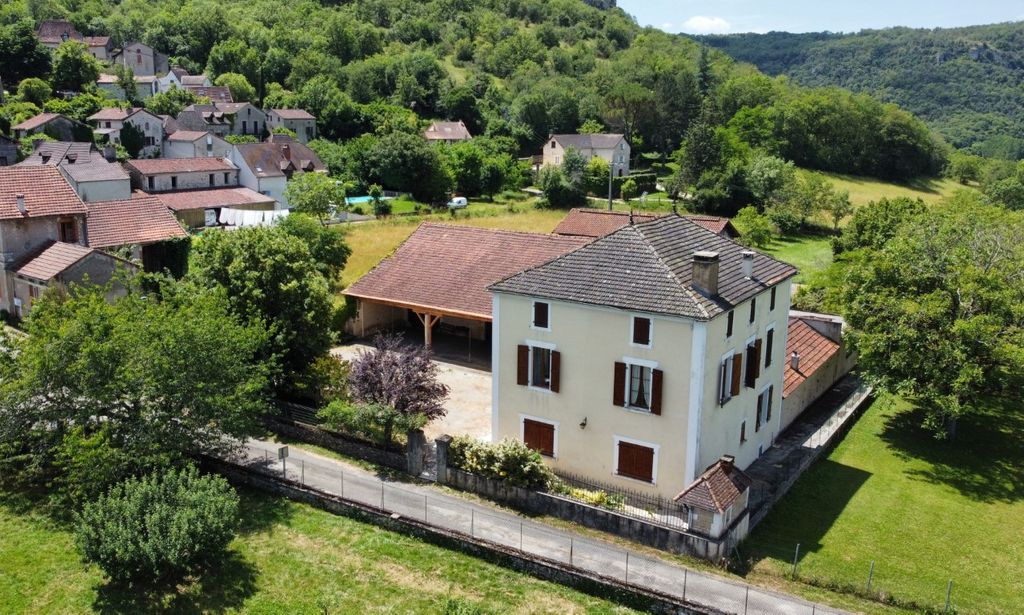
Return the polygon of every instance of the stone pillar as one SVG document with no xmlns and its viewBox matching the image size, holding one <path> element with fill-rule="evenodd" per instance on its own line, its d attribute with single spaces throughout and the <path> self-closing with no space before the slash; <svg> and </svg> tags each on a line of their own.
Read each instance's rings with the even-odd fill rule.
<svg viewBox="0 0 1024 615">
<path fill-rule="evenodd" d="M 419 476 L 422 472 L 424 468 L 424 456 L 426 440 L 422 430 L 416 429 L 412 429 L 407 432 L 407 469 L 408 473 L 414 476 Z"/>
<path fill-rule="evenodd" d="M 452 436 L 445 434 L 435 440 L 436 446 L 437 484 L 447 484 L 447 474 L 449 451 L 452 440 Z"/>
</svg>

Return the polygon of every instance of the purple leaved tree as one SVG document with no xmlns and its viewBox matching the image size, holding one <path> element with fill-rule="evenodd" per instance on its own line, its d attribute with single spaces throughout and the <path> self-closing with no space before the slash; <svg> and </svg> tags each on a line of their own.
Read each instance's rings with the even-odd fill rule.
<svg viewBox="0 0 1024 615">
<path fill-rule="evenodd" d="M 431 359 L 429 348 L 405 343 L 399 336 L 392 334 L 379 334 L 374 338 L 374 349 L 361 351 L 351 365 L 349 380 L 351 397 L 358 403 L 380 405 L 393 408 L 396 414 L 408 417 L 421 416 L 424 423 L 445 416 L 446 410 L 442 403 L 448 398 L 449 388 L 437 380 L 439 368 Z M 391 420 L 384 425 L 385 442 L 391 442 L 391 434 L 395 421 Z"/>
</svg>

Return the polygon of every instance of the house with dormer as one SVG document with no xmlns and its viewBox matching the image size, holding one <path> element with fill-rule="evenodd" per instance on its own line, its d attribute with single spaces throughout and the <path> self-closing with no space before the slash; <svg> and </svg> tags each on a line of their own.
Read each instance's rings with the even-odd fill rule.
<svg viewBox="0 0 1024 615">
<path fill-rule="evenodd" d="M 125 125 L 131 125 L 143 134 L 143 146 L 139 153 L 139 157 L 151 157 L 159 155 L 162 151 L 164 134 L 163 120 L 159 117 L 142 108 L 104 108 L 88 118 L 94 127 L 94 133 L 102 140 L 106 140 L 114 144 L 122 143 L 121 132 Z"/>
<path fill-rule="evenodd" d="M 246 135 L 255 136 L 259 140 L 267 129 L 267 118 L 265 113 L 257 107 L 249 103 L 236 103 L 212 102 L 211 104 L 191 105 L 182 110 L 177 117 L 177 122 L 182 129 L 193 131 L 208 131 L 223 138 L 228 135 Z"/>
<path fill-rule="evenodd" d="M 286 135 L 276 134 L 265 142 L 236 144 L 232 149 L 230 159 L 239 168 L 239 184 L 260 194 L 271 197 L 279 204 L 279 208 L 284 209 L 288 208 L 285 190 L 287 183 L 295 173 L 326 172 L 326 167 L 314 151 L 307 146 Z"/>
<path fill-rule="evenodd" d="M 596 482 L 668 498 L 678 496 L 717 461 L 728 455 L 737 469 L 744 470 L 770 447 L 780 430 L 787 324 L 794 267 L 748 248 L 681 216 L 671 215 L 627 225 L 552 260 L 492 284 L 492 439 L 518 439 L 541 453 L 554 470 L 591 478 Z"/>
<path fill-rule="evenodd" d="M 566 151 L 572 149 L 581 154 L 586 161 L 596 157 L 600 158 L 609 163 L 614 175 L 619 177 L 628 176 L 630 172 L 631 146 L 622 134 L 552 134 L 543 147 L 543 151 L 541 155 L 544 165 L 561 165 L 565 158 Z"/>
</svg>

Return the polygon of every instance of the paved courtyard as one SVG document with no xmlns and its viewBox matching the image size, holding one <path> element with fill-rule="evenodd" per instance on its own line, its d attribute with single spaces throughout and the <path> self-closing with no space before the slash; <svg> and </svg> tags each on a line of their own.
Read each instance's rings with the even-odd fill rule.
<svg viewBox="0 0 1024 615">
<path fill-rule="evenodd" d="M 488 442 L 491 436 L 491 374 L 486 364 L 455 362 L 442 357 L 435 361 L 440 367 L 440 381 L 450 388 L 450 395 L 445 405 L 448 411 L 446 416 L 429 424 L 424 430 L 428 439 L 433 439 L 445 434 L 454 435 L 466 435 Z M 333 348 L 332 353 L 346 360 L 354 359 L 360 351 L 371 348 L 365 344 L 352 344 Z"/>
</svg>

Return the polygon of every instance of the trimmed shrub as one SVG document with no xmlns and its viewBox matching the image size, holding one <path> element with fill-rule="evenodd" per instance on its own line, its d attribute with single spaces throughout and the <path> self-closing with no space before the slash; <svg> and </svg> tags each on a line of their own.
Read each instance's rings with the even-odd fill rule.
<svg viewBox="0 0 1024 615">
<path fill-rule="evenodd" d="M 234 535 L 238 515 L 239 501 L 234 489 L 222 477 L 200 474 L 194 466 L 181 470 L 162 471 L 140 478 L 132 478 L 115 485 L 107 494 L 86 505 L 78 517 L 76 541 L 86 561 L 94 562 L 112 579 L 119 582 L 131 581 L 156 582 L 178 579 L 220 560 Z"/>
<path fill-rule="evenodd" d="M 505 439 L 496 444 L 483 443 L 467 436 L 460 436 L 453 439 L 450 448 L 449 462 L 452 466 L 480 476 L 504 481 L 516 486 L 540 490 L 547 489 L 556 479 L 543 461 L 540 454 L 517 440 Z"/>
</svg>

